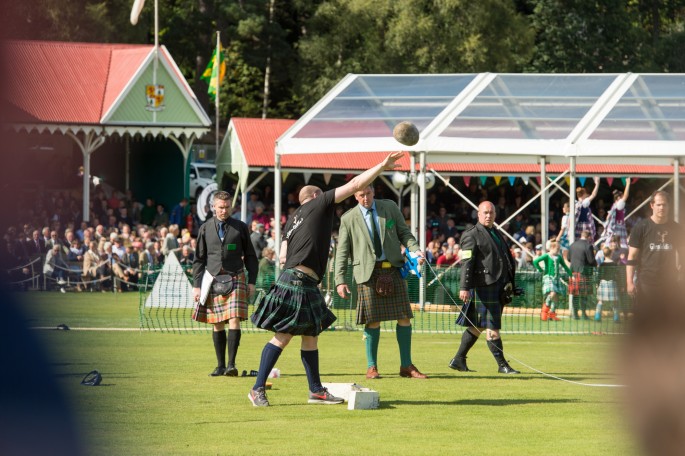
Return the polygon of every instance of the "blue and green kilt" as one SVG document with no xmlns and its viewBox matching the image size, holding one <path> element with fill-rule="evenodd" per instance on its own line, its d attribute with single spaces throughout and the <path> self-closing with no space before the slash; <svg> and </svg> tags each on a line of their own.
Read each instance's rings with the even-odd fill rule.
<svg viewBox="0 0 685 456">
<path fill-rule="evenodd" d="M 597 292 L 597 300 L 604 302 L 611 302 L 618 301 L 619 295 L 616 282 L 612 280 L 601 280 L 598 287 Z"/>
<path fill-rule="evenodd" d="M 558 294 L 565 294 L 565 287 L 563 283 L 559 277 L 554 277 L 550 275 L 543 275 L 543 286 L 542 291 L 544 296 L 545 295 L 551 292 L 554 292 Z"/>
<path fill-rule="evenodd" d="M 194 321 L 213 324 L 227 321 L 232 318 L 238 318 L 242 321 L 247 319 L 248 315 L 248 293 L 245 273 L 242 272 L 235 277 L 235 287 L 231 293 L 226 296 L 209 294 L 204 305 L 197 303 L 196 304 L 191 317 Z"/>
<path fill-rule="evenodd" d="M 413 314 L 410 306 L 406 283 L 402 278 L 398 268 L 394 268 L 387 269 L 374 269 L 371 277 L 369 281 L 357 286 L 358 295 L 357 300 L 357 324 L 365 324 L 377 322 L 413 318 Z M 380 296 L 376 293 L 375 288 L 376 278 L 382 274 L 391 274 L 393 282 L 393 293 L 389 296 Z"/>
<path fill-rule="evenodd" d="M 559 243 L 561 250 L 568 250 L 569 248 L 569 243 L 568 236 L 565 234 L 563 234 L 560 238 Z"/>
<path fill-rule="evenodd" d="M 315 280 L 304 274 L 292 269 L 287 269 L 282 272 L 277 280 L 262 298 L 251 316 L 251 320 L 256 327 L 280 333 L 296 335 L 317 336 L 335 322 L 336 317 L 328 308 Z"/>
<path fill-rule="evenodd" d="M 475 298 L 468 303 L 465 303 L 456 321 L 458 325 L 469 327 L 474 326 L 478 328 L 501 329 L 501 325 L 502 305 L 500 301 L 500 297 L 505 284 L 505 281 L 499 281 L 492 285 L 475 288 Z"/>
</svg>

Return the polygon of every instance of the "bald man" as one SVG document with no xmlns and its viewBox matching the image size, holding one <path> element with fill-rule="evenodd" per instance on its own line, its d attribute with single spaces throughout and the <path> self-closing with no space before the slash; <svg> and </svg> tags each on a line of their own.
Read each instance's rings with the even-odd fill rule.
<svg viewBox="0 0 685 456">
<path fill-rule="evenodd" d="M 465 303 L 456 323 L 467 328 L 463 333 L 460 346 L 455 356 L 449 363 L 450 368 L 464 372 L 471 372 L 466 363 L 466 355 L 485 330 L 487 344 L 498 365 L 498 373 L 515 374 L 521 373 L 509 365 L 504 356 L 503 346 L 500 334 L 503 302 L 507 293 L 511 296 L 514 288 L 515 261 L 501 234 L 494 227 L 496 212 L 494 204 L 488 201 L 482 201 L 478 208 L 478 224 L 464 232 L 461 238 L 461 250 L 462 266 L 459 298 Z"/>
<path fill-rule="evenodd" d="M 296 209 L 285 226 L 279 256 L 283 269 L 275 284 L 261 300 L 251 318 L 255 326 L 276 333 L 262 351 L 257 380 L 247 396 L 255 407 L 270 406 L 265 391 L 266 380 L 283 350 L 294 336 L 301 336 L 301 358 L 309 384 L 309 404 L 337 404 L 343 402 L 342 398 L 333 396 L 322 386 L 319 371 L 318 336 L 337 319 L 328 308 L 318 286 L 325 272 L 328 258 L 336 204 L 364 189 L 385 170 L 392 170 L 403 153 L 391 153 L 380 163 L 352 179 L 343 186 L 323 192 L 320 188 L 310 185 L 303 187 L 299 194 L 300 207 Z"/>
</svg>

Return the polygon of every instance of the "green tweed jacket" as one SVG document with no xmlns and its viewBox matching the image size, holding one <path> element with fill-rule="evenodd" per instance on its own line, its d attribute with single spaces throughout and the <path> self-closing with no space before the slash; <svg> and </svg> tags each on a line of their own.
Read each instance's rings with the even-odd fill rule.
<svg viewBox="0 0 685 456">
<path fill-rule="evenodd" d="M 335 286 L 346 283 L 345 275 L 350 262 L 352 266 L 354 278 L 357 283 L 364 283 L 370 280 L 376 260 L 370 233 L 359 206 L 356 206 L 342 215 L 335 261 Z M 375 199 L 379 222 L 379 233 L 386 258 L 394 267 L 402 267 L 405 261 L 401 249 L 402 244 L 411 252 L 419 250 L 419 246 L 397 205 L 390 200 Z"/>
</svg>

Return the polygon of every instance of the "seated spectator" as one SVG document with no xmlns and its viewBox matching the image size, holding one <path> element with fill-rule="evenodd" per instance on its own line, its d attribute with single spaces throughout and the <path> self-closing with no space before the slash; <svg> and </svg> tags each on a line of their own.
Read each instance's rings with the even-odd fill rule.
<svg viewBox="0 0 685 456">
<path fill-rule="evenodd" d="M 152 226 L 156 227 L 167 226 L 169 225 L 169 216 L 165 209 L 163 204 L 157 204 L 157 210 L 155 214 L 153 219 Z"/>
<path fill-rule="evenodd" d="M 194 253 L 191 249 L 189 245 L 183 245 L 179 251 L 177 251 L 179 262 L 184 269 L 185 270 L 192 268 L 192 266 L 194 259 Z"/>
<path fill-rule="evenodd" d="M 457 262 L 459 258 L 455 254 L 453 249 L 447 248 L 443 254 L 438 257 L 436 264 L 439 267 L 448 267 Z"/>
</svg>

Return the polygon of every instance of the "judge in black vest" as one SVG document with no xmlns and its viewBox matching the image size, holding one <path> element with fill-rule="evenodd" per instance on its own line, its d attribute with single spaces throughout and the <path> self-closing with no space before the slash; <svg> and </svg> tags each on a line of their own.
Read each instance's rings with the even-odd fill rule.
<svg viewBox="0 0 685 456">
<path fill-rule="evenodd" d="M 510 367 L 504 357 L 503 345 L 500 336 L 503 295 L 508 292 L 513 294 L 515 266 L 513 257 L 502 236 L 493 228 L 496 215 L 495 205 L 488 201 L 482 201 L 478 208 L 478 224 L 464 232 L 461 238 L 461 278 L 459 298 L 465 303 L 456 323 L 467 327 L 462 336 L 460 346 L 454 358 L 449 362 L 449 367 L 458 371 L 469 372 L 466 362 L 466 355 L 485 328 L 487 344 L 498 365 L 498 373 L 516 374 L 520 372 Z"/>
<path fill-rule="evenodd" d="M 258 270 L 258 261 L 251 243 L 247 225 L 243 222 L 230 217 L 231 209 L 230 195 L 223 190 L 214 194 L 213 208 L 215 216 L 208 219 L 199 229 L 193 267 L 193 296 L 196 303 L 192 318 L 196 321 L 213 324 L 213 340 L 217 361 L 217 366 L 210 376 L 238 376 L 235 360 L 241 336 L 240 322 L 248 317 L 247 307 L 249 298 L 254 294 Z M 202 282 L 206 270 L 213 276 L 228 274 L 233 275 L 234 289 L 227 295 L 215 295 L 210 292 L 204 303 L 200 303 L 200 294 Z M 229 324 L 228 337 L 225 331 L 226 320 Z M 226 350 L 228 346 L 228 363 L 226 363 Z"/>
</svg>

